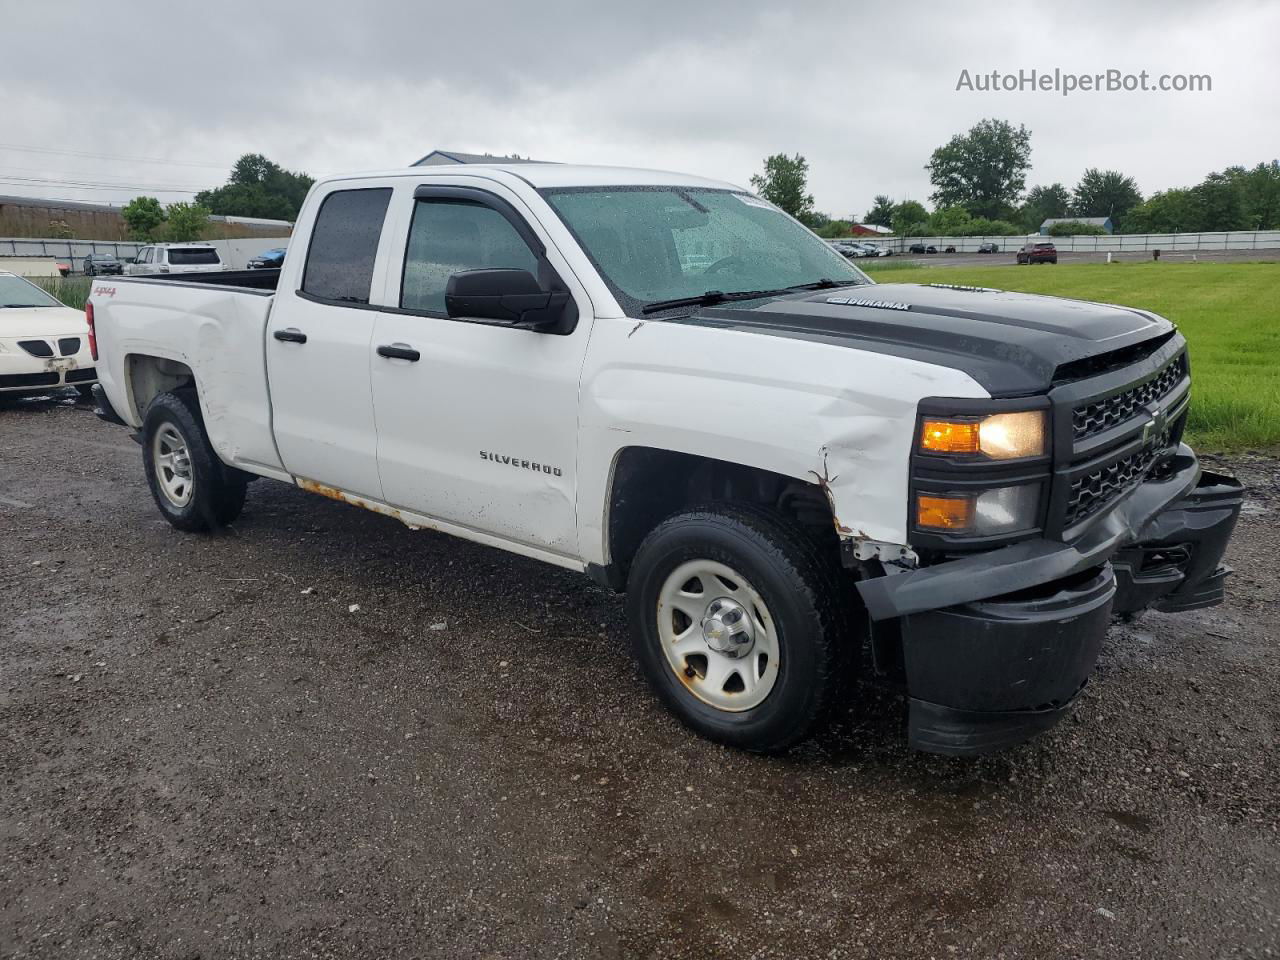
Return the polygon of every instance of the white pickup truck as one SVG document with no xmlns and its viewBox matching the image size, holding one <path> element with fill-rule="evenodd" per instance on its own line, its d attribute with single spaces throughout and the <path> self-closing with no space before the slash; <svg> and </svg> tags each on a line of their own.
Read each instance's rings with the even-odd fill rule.
<svg viewBox="0 0 1280 960">
<path fill-rule="evenodd" d="M 1015 743 L 1056 722 L 1089 679 L 1110 618 L 1152 606 L 1175 611 L 1220 602 L 1227 570 L 1219 565 L 1243 498 L 1234 480 L 1205 473 L 1182 440 L 1191 382 L 1185 341 L 1170 322 L 1141 310 L 941 284 L 876 284 L 800 224 L 742 188 L 690 176 L 617 168 L 524 164 L 406 170 L 324 179 L 311 189 L 282 270 L 96 281 L 86 311 L 97 338 L 100 415 L 136 430 L 155 503 L 175 527 L 196 532 L 236 520 L 250 479 L 268 477 L 400 519 L 573 569 L 626 594 L 634 651 L 654 689 L 696 731 L 751 750 L 781 750 L 806 735 L 829 708 L 857 691 L 843 682 L 858 663 L 906 687 L 909 742 L 923 750 L 970 755 Z"/>
</svg>

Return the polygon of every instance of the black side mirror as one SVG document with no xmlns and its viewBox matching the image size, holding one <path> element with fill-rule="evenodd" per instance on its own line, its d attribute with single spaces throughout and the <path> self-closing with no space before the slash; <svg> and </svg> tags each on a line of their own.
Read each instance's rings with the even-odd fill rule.
<svg viewBox="0 0 1280 960">
<path fill-rule="evenodd" d="M 446 309 L 449 317 L 487 319 L 516 326 L 555 332 L 569 332 L 562 327 L 568 322 L 570 330 L 577 319 L 571 296 L 567 290 L 544 290 L 532 273 L 524 270 L 503 268 L 470 270 L 452 274 L 447 283 L 445 297 Z"/>
</svg>

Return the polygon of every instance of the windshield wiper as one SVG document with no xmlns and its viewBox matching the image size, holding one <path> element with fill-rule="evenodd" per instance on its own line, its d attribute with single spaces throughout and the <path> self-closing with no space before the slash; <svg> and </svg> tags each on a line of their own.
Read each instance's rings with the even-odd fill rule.
<svg viewBox="0 0 1280 960">
<path fill-rule="evenodd" d="M 719 303 L 762 298 L 789 292 L 785 287 L 780 289 L 726 292 L 715 290 L 709 290 L 700 295 L 651 302 L 642 308 L 641 312 L 646 314 L 672 308 L 688 306 L 705 306 Z"/>
<path fill-rule="evenodd" d="M 836 281 L 828 278 L 823 278 L 816 281 L 794 285 L 787 288 L 789 290 L 811 290 L 828 289 L 853 285 L 862 285 L 863 281 L 852 279 Z"/>
<path fill-rule="evenodd" d="M 12 308 L 16 309 L 23 308 L 37 308 L 50 306 L 46 304 L 29 304 L 20 303 L 16 304 L 0 304 L 0 308 Z"/>
</svg>

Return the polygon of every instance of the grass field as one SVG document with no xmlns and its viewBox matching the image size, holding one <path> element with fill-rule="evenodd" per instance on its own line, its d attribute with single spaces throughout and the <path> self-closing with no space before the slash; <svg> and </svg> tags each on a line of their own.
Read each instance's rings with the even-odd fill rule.
<svg viewBox="0 0 1280 960">
<path fill-rule="evenodd" d="M 1175 322 L 1190 343 L 1194 386 L 1187 440 L 1204 451 L 1280 450 L 1280 263 L 1144 263 L 1014 266 L 975 268 L 892 267 L 867 271 L 884 283 L 959 283 L 1128 305 L 1153 311 Z"/>
<path fill-rule="evenodd" d="M 1205 451 L 1280 450 L 1280 263 L 1127 263 L 1016 267 L 952 268 L 910 267 L 898 260 L 859 261 L 883 282 L 961 283 L 1129 305 L 1153 311 L 1177 323 L 1191 345 L 1194 383 L 1188 440 Z M 69 306 L 82 308 L 91 282 L 86 278 L 47 278 L 36 281 Z"/>
</svg>

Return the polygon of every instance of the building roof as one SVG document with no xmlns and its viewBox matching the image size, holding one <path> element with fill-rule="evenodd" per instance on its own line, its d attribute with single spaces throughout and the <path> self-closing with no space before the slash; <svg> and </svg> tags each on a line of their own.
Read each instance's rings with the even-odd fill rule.
<svg viewBox="0 0 1280 960">
<path fill-rule="evenodd" d="M 483 164 L 502 163 L 506 164 L 517 163 L 523 164 L 544 162 L 530 159 L 510 156 L 485 154 L 476 154 L 450 150 L 434 150 L 415 162 L 412 166 L 423 166 L 461 164 Z"/>
<path fill-rule="evenodd" d="M 1067 216 L 1069 217 L 1051 218 L 1044 220 L 1040 227 L 1042 231 L 1060 223 L 1079 223 L 1101 227 L 1105 227 L 1112 222 L 1110 217 L 1079 217 Z"/>
</svg>

